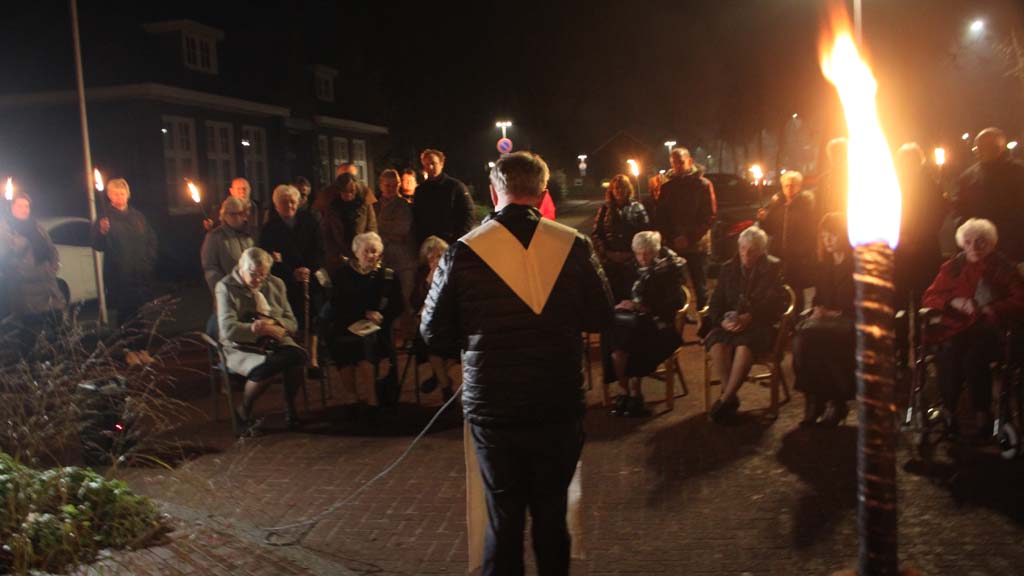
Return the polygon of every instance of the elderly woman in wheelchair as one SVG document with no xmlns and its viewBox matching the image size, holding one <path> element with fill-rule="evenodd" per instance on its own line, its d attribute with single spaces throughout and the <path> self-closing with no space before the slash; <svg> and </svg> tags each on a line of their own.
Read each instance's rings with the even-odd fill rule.
<svg viewBox="0 0 1024 576">
<path fill-rule="evenodd" d="M 708 315 L 699 333 L 709 351 L 722 383 L 722 393 L 709 412 L 712 421 L 718 422 L 735 414 L 739 407 L 738 391 L 747 377 L 757 355 L 771 350 L 776 336 L 776 326 L 786 306 L 786 291 L 783 284 L 781 261 L 767 254 L 767 237 L 765 232 L 753 226 L 743 231 L 738 238 L 738 255 L 722 265 L 718 281 L 708 307 Z"/>
<path fill-rule="evenodd" d="M 1007 328 L 1024 320 L 1024 283 L 1016 264 L 997 251 L 998 231 L 990 221 L 982 219 L 969 219 L 958 228 L 955 239 L 963 251 L 942 265 L 935 279 L 922 296 L 923 318 L 934 317 L 934 321 L 924 323 L 923 343 L 938 350 L 936 356 L 940 389 L 943 400 L 947 430 L 950 436 L 957 437 L 959 429 L 955 415 L 962 385 L 966 381 L 970 390 L 978 440 L 985 441 L 992 436 L 992 376 L 990 364 L 1001 359 L 1005 347 L 1000 344 Z"/>
<path fill-rule="evenodd" d="M 685 304 L 684 282 L 686 278 L 685 261 L 669 248 L 662 246 L 660 233 L 653 231 L 641 231 L 632 238 L 632 246 L 638 278 L 632 288 L 632 299 L 620 301 L 616 306 L 606 361 L 613 369 L 604 371 L 606 384 L 616 378 L 622 390 L 611 413 L 618 416 L 644 416 L 649 414 L 644 402 L 640 378 L 634 380 L 632 396 L 628 381 L 630 377 L 641 377 L 650 374 L 681 345 L 681 339 L 675 325 L 676 312 Z"/>
</svg>

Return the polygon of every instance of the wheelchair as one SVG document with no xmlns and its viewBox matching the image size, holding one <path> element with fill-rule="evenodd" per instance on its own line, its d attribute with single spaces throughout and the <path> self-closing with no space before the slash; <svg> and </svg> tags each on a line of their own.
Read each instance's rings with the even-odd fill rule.
<svg viewBox="0 0 1024 576">
<path fill-rule="evenodd" d="M 917 312 L 916 333 L 912 339 L 914 354 L 912 359 L 910 395 L 902 425 L 910 431 L 915 451 L 920 458 L 929 458 L 938 444 L 950 437 L 949 421 L 955 417 L 943 403 L 939 382 L 938 353 L 936 346 L 924 344 L 921 334 L 941 321 L 941 311 L 923 308 Z M 993 425 L 993 438 L 1003 459 L 1012 459 L 1024 453 L 1021 443 L 1021 432 L 1024 421 L 1024 331 L 1019 325 L 1003 330 L 1001 337 L 1002 357 L 992 365 L 993 386 L 998 386 L 998 392 L 994 394 L 995 414 Z"/>
</svg>

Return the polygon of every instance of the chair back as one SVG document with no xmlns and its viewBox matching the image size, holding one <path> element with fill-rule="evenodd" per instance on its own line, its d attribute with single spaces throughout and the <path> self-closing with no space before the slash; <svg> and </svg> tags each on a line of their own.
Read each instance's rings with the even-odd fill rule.
<svg viewBox="0 0 1024 576">
<path fill-rule="evenodd" d="M 780 361 L 785 352 L 785 348 L 788 341 L 789 333 L 794 324 L 794 319 L 797 314 L 796 308 L 797 298 L 794 289 L 787 284 L 783 284 L 783 288 L 787 295 L 788 303 L 779 322 L 778 332 L 773 352 L 773 357 Z"/>
<path fill-rule="evenodd" d="M 684 297 L 684 301 L 682 307 L 675 313 L 674 324 L 677 333 L 682 336 L 686 324 L 687 314 L 690 307 L 694 301 L 693 292 L 685 282 L 682 286 L 682 290 Z"/>
</svg>

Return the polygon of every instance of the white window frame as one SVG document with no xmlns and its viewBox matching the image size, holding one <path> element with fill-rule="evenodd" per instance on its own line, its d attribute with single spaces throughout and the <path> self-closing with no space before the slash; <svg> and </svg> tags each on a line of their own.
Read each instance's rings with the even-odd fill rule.
<svg viewBox="0 0 1024 576">
<path fill-rule="evenodd" d="M 173 214 L 190 213 L 198 211 L 199 207 L 193 202 L 188 192 L 185 179 L 197 179 L 198 167 L 196 146 L 197 138 L 194 119 L 185 117 L 164 115 L 162 119 L 163 151 L 165 178 L 165 188 L 168 200 L 168 209 Z M 183 140 L 183 129 L 186 125 L 188 129 L 187 139 Z M 173 170 L 168 170 L 168 164 L 173 164 Z M 184 142 L 188 146 L 181 146 Z"/>
<path fill-rule="evenodd" d="M 234 137 L 233 126 L 230 122 L 206 121 L 205 126 L 207 142 L 206 148 L 207 170 L 207 188 L 206 195 L 208 199 L 218 199 L 226 194 L 236 173 L 235 154 L 236 143 Z M 209 132 L 212 128 L 214 140 L 213 146 L 210 145 Z M 226 130 L 226 134 L 221 133 Z"/>
<path fill-rule="evenodd" d="M 258 201 L 265 201 L 269 196 L 268 159 L 268 145 L 265 128 L 257 126 L 243 125 L 241 128 L 242 142 L 248 142 L 249 146 L 243 145 L 243 172 L 251 186 L 251 195 Z"/>
<path fill-rule="evenodd" d="M 182 39 L 183 61 L 186 68 L 212 74 L 218 74 L 217 41 L 215 37 L 186 30 L 182 30 Z M 204 47 L 208 56 L 209 62 L 203 62 Z M 190 54 L 190 44 L 193 46 Z"/>
<path fill-rule="evenodd" d="M 368 172 L 367 149 L 366 141 L 361 139 L 351 139 L 351 162 L 358 168 L 358 177 L 365 185 L 368 180 Z"/>
<path fill-rule="evenodd" d="M 315 95 L 319 100 L 327 102 L 335 102 L 334 81 L 333 75 L 321 72 L 317 72 L 315 75 Z"/>
<path fill-rule="evenodd" d="M 331 163 L 332 175 L 336 175 L 340 164 L 348 163 L 350 158 L 349 151 L 349 142 L 347 138 L 334 135 L 331 139 Z"/>
<path fill-rule="evenodd" d="M 332 183 L 333 179 L 331 171 L 331 161 L 328 136 L 324 135 L 317 135 L 317 142 L 316 156 L 317 160 L 317 169 L 319 176 L 319 187 L 327 186 Z"/>
</svg>

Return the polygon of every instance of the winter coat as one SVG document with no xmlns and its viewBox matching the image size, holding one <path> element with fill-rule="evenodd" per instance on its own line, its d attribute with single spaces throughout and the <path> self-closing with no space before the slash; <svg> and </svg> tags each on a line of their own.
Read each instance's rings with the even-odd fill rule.
<svg viewBox="0 0 1024 576">
<path fill-rule="evenodd" d="M 953 205 L 956 212 L 962 219 L 973 218 L 985 218 L 994 223 L 999 233 L 1000 251 L 1014 261 L 1024 261 L 1024 164 L 1006 157 L 994 162 L 974 164 L 961 175 Z"/>
<path fill-rule="evenodd" d="M 661 194 L 658 200 L 655 227 L 661 232 L 663 244 L 680 252 L 707 251 L 710 241 L 708 234 L 717 209 L 713 185 L 695 169 L 688 173 L 674 175 L 662 185 Z M 682 237 L 685 242 L 685 247 L 679 248 L 675 239 Z"/>
<path fill-rule="evenodd" d="M 22 222 L 14 220 L 9 227 L 10 235 L 4 239 L 8 244 L 3 252 L 4 258 L 1 264 L 5 272 L 7 287 L 7 300 L 8 312 L 18 316 L 32 315 L 47 312 L 51 310 L 61 310 L 67 305 L 57 285 L 57 272 L 59 268 L 59 256 L 56 248 L 46 231 L 33 219 Z"/>
<path fill-rule="evenodd" d="M 474 227 L 475 220 L 473 200 L 465 184 L 443 173 L 438 178 L 426 180 L 416 188 L 412 204 L 416 233 L 417 245 L 421 245 L 426 238 L 433 235 L 445 240 L 448 244 L 452 244 Z"/>
<path fill-rule="evenodd" d="M 104 235 L 99 233 L 99 219 L 93 229 L 93 245 L 96 250 L 104 252 L 103 266 L 106 291 L 111 307 L 122 308 L 139 305 L 149 300 L 152 289 L 152 283 L 157 257 L 157 236 L 142 213 L 129 206 L 124 211 L 109 208 L 105 217 L 109 218 L 110 226 L 108 233 Z"/>
<path fill-rule="evenodd" d="M 922 306 L 942 311 L 941 324 L 925 333 L 926 340 L 933 343 L 941 343 L 964 331 L 983 319 L 980 309 L 986 305 L 991 307 L 1002 324 L 1024 321 L 1024 282 L 1015 263 L 999 252 L 994 252 L 977 263 L 969 263 L 963 252 L 944 263 L 935 279 L 922 295 Z M 951 306 L 951 301 L 958 297 L 972 299 L 976 302 L 978 310 L 969 315 Z"/>
<path fill-rule="evenodd" d="M 258 317 L 256 300 L 252 291 L 243 281 L 236 268 L 217 283 L 215 290 L 217 315 L 220 341 L 224 348 L 227 367 L 234 373 L 245 376 L 266 360 L 266 355 L 258 351 L 262 339 L 252 331 L 252 323 Z M 291 336 L 297 329 L 297 321 L 288 302 L 284 282 L 271 274 L 259 289 L 270 306 L 270 312 L 266 316 L 277 321 L 290 333 L 275 345 L 282 346 L 298 346 Z"/>
<path fill-rule="evenodd" d="M 397 196 L 389 200 L 382 197 L 374 206 L 379 234 L 383 242 L 383 258 L 385 265 L 397 270 L 414 270 L 418 263 L 418 255 L 419 247 L 416 243 L 412 204 L 403 198 Z"/>
<path fill-rule="evenodd" d="M 294 273 L 297 268 L 308 268 L 311 274 L 310 281 L 311 292 L 316 294 L 317 280 L 311 275 L 324 265 L 324 252 L 320 224 L 311 212 L 299 210 L 294 219 L 294 226 L 289 227 L 276 211 L 270 215 L 260 234 L 258 246 L 273 256 L 279 253 L 280 261 L 275 257 L 270 273 L 279 278 L 284 282 L 293 311 L 301 310 L 304 296 L 303 284 L 295 280 Z"/>
<path fill-rule="evenodd" d="M 201 261 L 205 279 L 211 293 L 215 293 L 217 283 L 223 278 L 229 275 L 237 264 L 242 252 L 248 248 L 254 246 L 254 241 L 247 231 L 239 231 L 222 224 L 207 233 L 201 248 Z"/>
<path fill-rule="evenodd" d="M 352 242 L 355 236 L 367 232 L 377 232 L 376 216 L 372 207 L 367 201 L 365 196 L 358 193 L 353 200 L 346 202 L 337 195 L 323 214 L 321 221 L 321 228 L 325 251 L 325 268 L 332 273 L 342 268 L 348 259 L 353 257 Z"/>
<path fill-rule="evenodd" d="M 721 325 L 727 311 L 752 314 L 753 325 L 770 326 L 778 322 L 786 306 L 786 293 L 783 287 L 782 272 L 782 265 L 778 258 L 766 254 L 754 265 L 753 269 L 745 272 L 739 257 L 734 257 L 722 265 L 718 281 L 709 303 L 708 318 L 701 326 L 702 336 L 712 329 Z"/>
<path fill-rule="evenodd" d="M 659 328 L 674 327 L 676 312 L 686 303 L 683 288 L 686 278 L 686 261 L 670 249 L 663 247 L 651 266 L 639 269 L 639 277 L 633 287 L 633 300 L 651 314 Z"/>
<path fill-rule="evenodd" d="M 466 420 L 478 426 L 521 426 L 581 417 L 583 407 L 581 360 L 581 332 L 600 332 L 610 323 L 612 307 L 606 280 L 587 237 L 576 232 L 567 256 L 542 311 L 535 313 L 464 240 L 453 244 L 441 259 L 425 304 L 420 327 L 423 338 L 432 349 L 461 349 L 463 369 L 462 401 Z M 496 220 L 524 247 L 529 247 L 541 219 L 539 211 L 532 207 L 513 204 L 490 216 L 485 221 Z"/>
<path fill-rule="evenodd" d="M 636 233 L 647 229 L 648 221 L 646 210 L 639 202 L 631 201 L 622 207 L 610 206 L 607 202 L 602 205 L 594 221 L 591 237 L 595 251 L 599 258 L 604 261 L 606 252 L 632 252 L 632 239 Z"/>
<path fill-rule="evenodd" d="M 765 215 L 760 221 L 760 227 L 770 236 L 769 253 L 782 261 L 786 281 L 798 288 L 809 286 L 813 281 L 816 256 L 818 219 L 815 198 L 811 192 L 802 191 L 787 203 L 783 193 L 774 194 L 767 205 Z"/>
<path fill-rule="evenodd" d="M 931 282 L 943 261 L 939 241 L 939 232 L 949 209 L 948 203 L 942 196 L 941 187 L 929 169 L 923 166 L 910 174 L 901 174 L 900 184 L 903 197 L 899 243 L 895 255 L 895 272 L 898 297 L 905 299 L 908 290 L 912 290 L 919 295 Z"/>
</svg>

